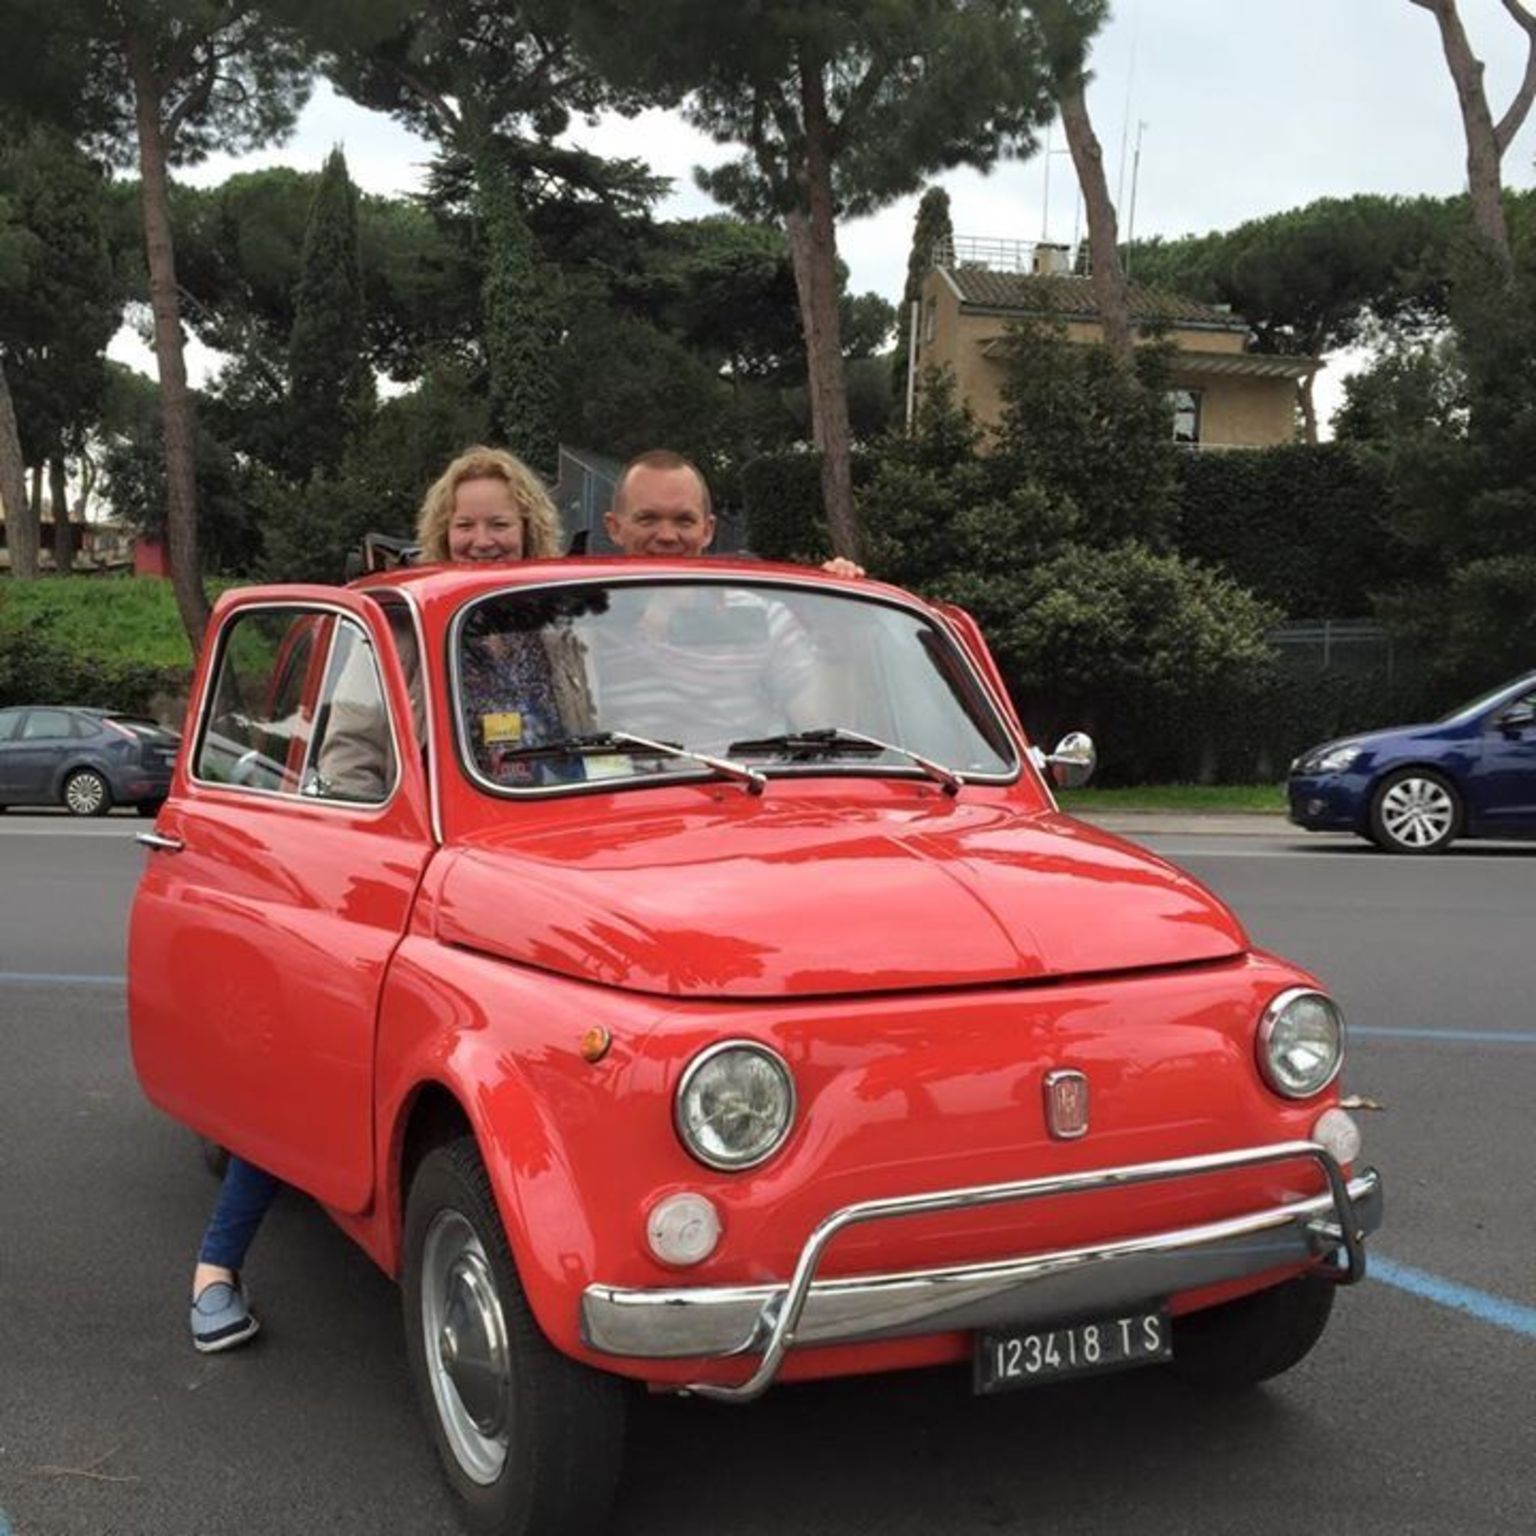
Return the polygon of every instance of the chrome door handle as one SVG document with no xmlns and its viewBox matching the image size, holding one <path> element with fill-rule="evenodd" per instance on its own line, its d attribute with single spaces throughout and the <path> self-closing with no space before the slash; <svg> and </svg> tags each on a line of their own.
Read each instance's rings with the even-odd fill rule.
<svg viewBox="0 0 1536 1536">
<path fill-rule="evenodd" d="M 183 851 L 185 844 L 179 839 L 166 837 L 153 832 L 141 832 L 136 835 L 136 841 L 149 848 L 173 853 Z"/>
</svg>

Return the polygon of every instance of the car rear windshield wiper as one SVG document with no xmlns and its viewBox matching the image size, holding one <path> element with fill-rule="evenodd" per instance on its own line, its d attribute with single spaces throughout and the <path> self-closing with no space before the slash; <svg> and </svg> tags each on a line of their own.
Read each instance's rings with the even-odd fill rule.
<svg viewBox="0 0 1536 1536">
<path fill-rule="evenodd" d="M 718 775 L 742 783 L 751 794 L 761 794 L 768 780 L 763 773 L 746 765 L 685 748 L 674 743 L 657 741 L 621 731 L 608 731 L 569 736 L 537 744 L 511 748 L 502 754 L 504 761 L 632 750 L 693 762 L 708 768 Z"/>
<path fill-rule="evenodd" d="M 776 736 L 733 742 L 728 749 L 733 757 L 777 752 L 805 757 L 836 752 L 887 752 L 909 761 L 930 778 L 942 784 L 947 795 L 957 795 L 965 780 L 957 772 L 906 748 L 842 727 L 827 727 L 783 733 Z"/>
</svg>

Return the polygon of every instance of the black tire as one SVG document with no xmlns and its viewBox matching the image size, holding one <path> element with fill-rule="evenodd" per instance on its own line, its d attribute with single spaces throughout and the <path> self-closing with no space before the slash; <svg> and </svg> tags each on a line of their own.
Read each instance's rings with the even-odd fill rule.
<svg viewBox="0 0 1536 1536">
<path fill-rule="evenodd" d="M 600 1529 L 610 1511 L 622 1461 L 626 1403 L 623 1383 L 569 1360 L 553 1348 L 535 1322 L 516 1273 L 486 1173 L 472 1138 L 461 1138 L 428 1152 L 414 1176 L 406 1201 L 402 1290 L 408 1360 L 422 1412 L 468 1529 L 484 1536 L 569 1536 Z"/>
<path fill-rule="evenodd" d="M 209 1173 L 219 1180 L 223 1179 L 227 1170 L 229 1159 L 229 1153 L 225 1148 L 207 1137 L 198 1136 L 202 1160 Z"/>
<path fill-rule="evenodd" d="M 79 816 L 102 816 L 112 808 L 112 797 L 110 787 L 105 777 L 94 769 L 81 768 L 72 772 L 64 782 L 62 789 L 62 803 L 71 814 Z"/>
<path fill-rule="evenodd" d="M 1249 1387 L 1287 1371 L 1300 1362 L 1321 1339 L 1332 1309 L 1337 1285 L 1327 1280 L 1306 1276 L 1232 1302 L 1174 1319 L 1173 1364 L 1178 1373 L 1199 1385 L 1229 1390 Z"/>
<path fill-rule="evenodd" d="M 1427 768 L 1409 767 L 1392 772 L 1383 778 L 1372 796 L 1369 819 L 1369 838 L 1386 852 L 1425 856 L 1445 851 L 1462 831 L 1464 809 L 1460 795 L 1453 784 L 1440 774 Z"/>
</svg>

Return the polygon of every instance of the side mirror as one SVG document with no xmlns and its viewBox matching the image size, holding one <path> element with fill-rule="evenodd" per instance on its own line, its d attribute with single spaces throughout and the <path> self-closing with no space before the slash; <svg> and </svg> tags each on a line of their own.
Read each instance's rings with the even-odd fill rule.
<svg viewBox="0 0 1536 1536">
<path fill-rule="evenodd" d="M 1536 706 L 1522 703 L 1509 708 L 1497 721 L 1498 729 L 1505 732 L 1518 731 L 1530 728 L 1536 721 Z"/>
<path fill-rule="evenodd" d="M 1052 781 L 1058 788 L 1078 788 L 1090 779 L 1097 767 L 1097 751 L 1091 737 L 1082 732 L 1072 732 L 1062 738 L 1053 752 L 1045 760 Z"/>
</svg>

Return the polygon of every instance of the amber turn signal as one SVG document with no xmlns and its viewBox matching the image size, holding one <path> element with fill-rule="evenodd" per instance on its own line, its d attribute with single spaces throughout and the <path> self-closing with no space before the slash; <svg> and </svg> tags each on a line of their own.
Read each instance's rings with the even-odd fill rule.
<svg viewBox="0 0 1536 1536">
<path fill-rule="evenodd" d="M 612 1042 L 610 1033 L 602 1026 L 594 1026 L 583 1035 L 579 1049 L 584 1060 L 593 1064 L 600 1062 L 609 1052 Z"/>
</svg>

